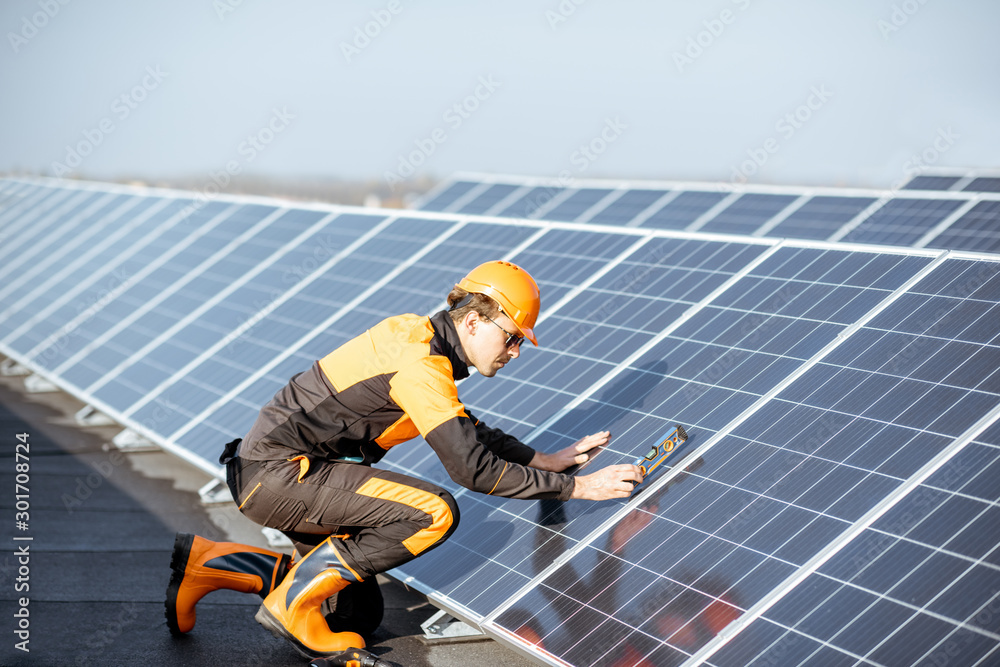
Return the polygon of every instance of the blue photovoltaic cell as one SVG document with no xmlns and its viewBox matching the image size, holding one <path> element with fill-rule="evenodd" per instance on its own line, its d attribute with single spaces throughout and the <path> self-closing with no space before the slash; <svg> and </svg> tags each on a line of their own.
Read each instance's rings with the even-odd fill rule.
<svg viewBox="0 0 1000 667">
<path fill-rule="evenodd" d="M 202 271 L 181 289 L 131 324 L 127 330 L 110 339 L 106 345 L 124 348 L 138 358 L 108 377 L 86 388 L 87 392 L 105 404 L 127 414 L 135 403 L 144 399 L 159 385 L 203 352 L 217 343 L 287 290 L 297 273 L 303 271 L 305 266 L 315 266 L 319 257 L 336 253 L 343 238 L 316 232 L 286 254 L 278 251 L 290 240 L 297 237 L 327 215 L 323 211 L 291 210 L 275 219 L 251 238 Z M 224 290 L 230 291 L 214 308 L 202 305 Z M 229 289 L 248 275 L 254 275 L 255 280 L 233 290 Z M 165 335 L 169 338 L 150 348 L 152 341 Z M 180 321 L 198 315 L 195 319 L 182 326 Z M 178 304 L 187 304 L 187 308 L 179 309 Z M 145 332 L 141 339 L 136 332 Z"/>
<path fill-rule="evenodd" d="M 903 186 L 903 190 L 920 190 L 943 191 L 949 190 L 952 186 L 960 180 L 962 180 L 962 176 L 935 176 L 925 175 L 915 177 Z"/>
<path fill-rule="evenodd" d="M 823 410 L 791 397 L 764 405 L 699 459 L 679 458 L 686 472 L 644 498 L 636 508 L 497 618 L 499 625 L 514 633 L 539 635 L 546 650 L 576 665 L 606 664 L 608 652 L 629 650 L 660 665 L 679 664 L 749 606 L 753 605 L 857 517 L 865 498 L 884 495 L 892 484 L 866 478 L 853 467 L 839 464 L 867 434 L 842 432 L 846 424 L 825 417 Z M 674 420 L 688 426 L 693 448 L 705 441 L 861 316 L 868 312 L 930 260 L 923 258 L 783 247 L 640 359 L 633 367 L 662 363 L 666 379 L 637 391 L 619 390 L 619 396 L 597 395 L 605 402 L 620 406 L 618 453 L 602 463 L 633 462 Z M 591 509 L 581 533 L 599 523 L 605 513 Z M 841 395 L 831 386 L 822 396 L 835 402 Z M 572 520 L 559 533 L 574 533 Z M 850 406 L 839 420 L 850 421 Z"/>
<path fill-rule="evenodd" d="M 187 217 L 182 225 L 178 225 L 164 238 L 165 244 L 157 244 L 142 256 L 135 255 L 128 260 L 137 262 L 135 273 L 129 273 L 123 284 L 116 285 L 111 294 L 100 299 L 96 307 L 74 312 L 56 340 L 42 349 L 35 348 L 31 354 L 32 361 L 54 371 L 101 335 L 138 310 L 185 275 L 206 257 L 225 245 L 228 239 L 206 235 L 218 222 L 217 215 L 234 207 L 227 203 L 211 202 Z M 149 273 L 149 267 L 157 266 L 157 262 L 163 264 Z"/>
<path fill-rule="evenodd" d="M 33 266 L 24 269 L 0 291 L 0 303 L 9 304 L 13 307 L 44 286 L 48 279 L 81 260 L 82 257 L 93 256 L 101 257 L 105 262 L 113 259 L 115 255 L 107 253 L 107 246 L 103 258 L 98 250 L 107 245 L 107 238 L 120 235 L 121 229 L 128 226 L 130 219 L 138 218 L 158 200 L 152 198 L 120 197 L 109 201 L 101 208 L 81 222 L 82 230 L 78 236 L 79 244 L 75 246 L 54 247 L 42 251 L 46 256 L 36 259 Z M 0 338 L 8 336 L 23 320 L 7 317 L 8 309 L 0 305 Z M 62 292 L 49 292 L 50 298 L 62 297 Z"/>
<path fill-rule="evenodd" d="M 653 239 L 539 325 L 538 334 L 542 349 L 525 354 L 510 371 L 491 379 L 474 378 L 472 387 L 460 386 L 460 397 L 481 420 L 522 437 L 557 412 L 683 313 L 765 250 L 765 246 Z M 442 570 L 439 560 L 415 560 L 399 570 L 448 596 L 474 612 L 486 615 L 548 564 L 536 548 L 551 541 L 577 541 L 621 504 L 617 502 L 596 504 L 579 501 L 567 503 L 495 499 L 475 494 L 461 495 L 464 520 L 453 537 L 436 551 L 453 566 Z M 554 451 L 589 433 L 609 428 L 616 436 L 614 447 L 601 456 L 600 466 L 619 461 L 619 447 L 642 448 L 624 424 L 621 397 L 651 391 L 662 379 L 668 364 L 651 359 L 624 370 L 605 388 L 604 403 L 582 406 L 568 412 L 531 445 L 543 451 Z M 607 244 L 582 241 L 568 232 L 551 232 L 540 240 L 556 254 L 569 251 L 569 257 L 548 264 L 519 255 L 517 260 L 538 269 L 544 294 L 553 270 L 564 272 L 555 281 L 570 283 L 578 280 L 574 272 L 590 270 L 581 256 Z M 632 420 L 639 432 L 661 431 L 667 419 L 644 414 Z M 530 250 L 541 251 L 538 243 Z"/>
<path fill-rule="evenodd" d="M 3 340 L 5 344 L 44 367 L 51 367 L 69 340 L 82 334 L 76 325 L 93 316 L 116 292 L 164 253 L 190 236 L 191 230 L 176 220 L 181 217 L 180 211 L 191 202 L 187 200 L 173 200 L 149 219 L 139 228 L 134 229 L 117 243 L 109 247 L 107 251 L 85 263 L 57 282 L 44 293 L 22 307 L 18 312 L 18 327 Z"/>
<path fill-rule="evenodd" d="M 1000 201 L 988 200 L 979 202 L 928 243 L 928 247 L 981 252 L 1000 253 Z"/>
<path fill-rule="evenodd" d="M 933 227 L 965 202 L 953 199 L 945 200 L 898 198 L 889 201 L 863 221 L 840 240 L 844 242 L 909 246 L 916 242 Z"/>
<path fill-rule="evenodd" d="M 495 214 L 501 217 L 524 218 L 530 218 L 540 209 L 547 204 L 555 197 L 563 192 L 564 188 L 544 186 L 534 188 L 501 211 Z"/>
<path fill-rule="evenodd" d="M 72 191 L 55 189 L 43 187 L 36 187 L 25 192 L 21 198 L 0 214 L 4 244 L 0 250 L 0 258 L 11 256 L 15 244 L 21 235 L 31 231 L 32 224 L 49 212 L 58 204 L 70 198 Z"/>
<path fill-rule="evenodd" d="M 993 193 L 1000 192 L 1000 177 L 976 177 L 968 185 L 963 188 L 963 191 L 970 192 L 989 192 Z"/>
<path fill-rule="evenodd" d="M 641 223 L 641 227 L 679 230 L 687 227 L 710 209 L 728 196 L 726 193 L 710 192 L 689 191 L 682 192 Z"/>
<path fill-rule="evenodd" d="M 273 251 L 273 247 L 252 237 L 239 242 L 234 240 L 275 211 L 271 206 L 245 205 L 238 208 L 206 233 L 195 243 L 150 274 L 96 314 L 94 319 L 102 322 L 90 332 L 100 331 L 97 347 L 62 364 L 56 371 L 74 386 L 87 390 L 142 347 L 234 280 L 256 262 L 263 260 Z M 121 306 L 130 307 L 125 317 L 116 317 L 109 312 L 116 301 Z M 144 293 L 140 302 L 132 301 Z M 206 271 L 214 266 L 217 273 Z M 123 404 L 113 404 L 116 410 Z"/>
<path fill-rule="evenodd" d="M 502 200 L 521 187 L 516 185 L 506 184 L 496 184 L 491 186 L 463 206 L 458 212 L 464 214 L 485 214 Z"/>
<path fill-rule="evenodd" d="M 779 213 L 799 197 L 794 195 L 754 194 L 750 193 L 741 196 L 700 227 L 700 231 L 721 233 L 750 235 L 754 232 L 765 222 Z"/>
<path fill-rule="evenodd" d="M 1000 649 L 997 582 L 1000 578 L 1000 540 L 995 530 L 1000 514 L 1000 426 L 996 423 L 965 447 L 789 593 L 713 658 L 713 665 L 765 665 L 823 659 L 875 665 L 922 664 L 974 665 Z M 832 379 L 813 390 L 807 404 L 845 373 L 866 373 L 852 393 L 832 405 L 827 432 L 840 428 L 856 440 L 839 457 L 871 478 L 880 477 L 898 485 L 1000 402 L 1000 271 L 995 263 L 954 260 L 947 263 L 854 336 L 815 373 Z M 854 420 L 840 413 L 848 401 L 866 410 Z M 859 514 L 879 499 L 875 495 L 855 511 Z M 828 443 L 815 452 L 834 459 Z M 866 386 L 870 381 L 880 384 L 880 392 Z"/>
<path fill-rule="evenodd" d="M 32 218 L 23 231 L 4 244 L 0 254 L 0 285 L 10 280 L 12 276 L 16 276 L 23 267 L 30 267 L 33 260 L 45 256 L 42 251 L 58 241 L 64 246 L 76 246 L 72 231 L 78 228 L 79 219 L 109 196 L 103 193 L 72 192 L 67 197 L 53 198 L 57 203 L 50 209 L 41 208 L 38 212 L 33 211 L 26 216 Z"/>
<path fill-rule="evenodd" d="M 668 193 L 668 191 L 658 190 L 629 190 L 592 216 L 589 222 L 597 224 L 626 225 L 635 219 L 648 208 Z"/>
<path fill-rule="evenodd" d="M 435 197 L 430 201 L 422 205 L 421 209 L 427 211 L 442 211 L 449 207 L 457 200 L 479 184 L 474 182 L 462 181 L 456 181 Z"/>
<path fill-rule="evenodd" d="M 818 240 L 825 240 L 875 202 L 876 198 L 825 196 L 814 196 L 768 232 L 766 236 L 784 238 Z"/>
<path fill-rule="evenodd" d="M 603 189 L 589 188 L 579 190 L 573 193 L 569 197 L 542 216 L 541 219 L 552 220 L 574 221 L 613 191 L 609 189 Z"/>
</svg>

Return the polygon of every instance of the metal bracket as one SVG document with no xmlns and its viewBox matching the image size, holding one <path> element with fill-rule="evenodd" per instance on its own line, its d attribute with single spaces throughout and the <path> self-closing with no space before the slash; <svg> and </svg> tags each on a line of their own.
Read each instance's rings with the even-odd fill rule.
<svg viewBox="0 0 1000 667">
<path fill-rule="evenodd" d="M 226 484 L 217 479 L 212 479 L 198 490 L 199 497 L 203 505 L 230 504 L 234 502 L 231 492 Z"/>
<path fill-rule="evenodd" d="M 159 451 L 160 447 L 150 440 L 131 429 L 125 429 L 113 438 L 112 442 L 105 444 L 104 448 L 108 450 L 115 448 L 124 452 L 136 452 Z"/>
<path fill-rule="evenodd" d="M 20 364 L 13 359 L 8 358 L 0 362 L 0 375 L 7 376 L 21 376 L 30 375 L 31 373 L 30 369 Z"/>
<path fill-rule="evenodd" d="M 96 408 L 90 405 L 86 405 L 74 414 L 74 418 L 77 424 L 81 426 L 106 426 L 115 424 L 115 421 L 101 412 Z"/>
<path fill-rule="evenodd" d="M 24 383 L 25 388 L 28 393 L 50 393 L 59 391 L 59 387 L 41 376 L 36 374 L 32 374 L 25 378 Z"/>
<path fill-rule="evenodd" d="M 454 617 L 444 610 L 440 610 L 420 625 L 424 633 L 421 639 L 424 643 L 432 643 L 436 644 L 487 639 L 489 638 L 481 631 Z"/>
</svg>

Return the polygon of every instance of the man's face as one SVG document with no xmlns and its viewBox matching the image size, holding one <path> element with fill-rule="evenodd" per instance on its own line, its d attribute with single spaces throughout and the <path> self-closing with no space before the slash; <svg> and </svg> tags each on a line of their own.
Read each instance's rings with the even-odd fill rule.
<svg viewBox="0 0 1000 667">
<path fill-rule="evenodd" d="M 474 312 L 467 316 L 465 322 L 469 327 L 469 343 L 466 352 L 470 362 L 480 374 L 486 377 L 492 377 L 509 361 L 518 357 L 520 352 L 520 343 L 507 346 L 506 341 L 511 333 L 519 336 L 519 332 L 508 316 L 500 312 L 492 321 Z"/>
</svg>

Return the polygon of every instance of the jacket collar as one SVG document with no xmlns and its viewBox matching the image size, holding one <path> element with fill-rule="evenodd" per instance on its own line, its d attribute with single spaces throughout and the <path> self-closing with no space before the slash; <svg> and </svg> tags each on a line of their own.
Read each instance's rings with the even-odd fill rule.
<svg viewBox="0 0 1000 667">
<path fill-rule="evenodd" d="M 431 342 L 431 353 L 446 356 L 452 364 L 454 380 L 460 380 L 469 376 L 468 361 L 461 344 L 457 330 L 451 318 L 446 310 L 442 310 L 430 317 L 430 321 L 436 335 Z"/>
</svg>

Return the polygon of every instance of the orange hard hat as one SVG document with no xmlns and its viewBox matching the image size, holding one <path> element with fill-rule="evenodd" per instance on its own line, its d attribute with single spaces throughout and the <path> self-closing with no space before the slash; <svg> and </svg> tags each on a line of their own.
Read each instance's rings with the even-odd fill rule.
<svg viewBox="0 0 1000 667">
<path fill-rule="evenodd" d="M 538 345 L 533 329 L 540 310 L 540 295 L 538 285 L 527 271 L 512 263 L 503 261 L 493 261 L 482 264 L 471 271 L 456 286 L 472 293 L 484 294 L 496 301 L 500 308 L 513 322 L 521 334 L 535 345 Z"/>
</svg>

